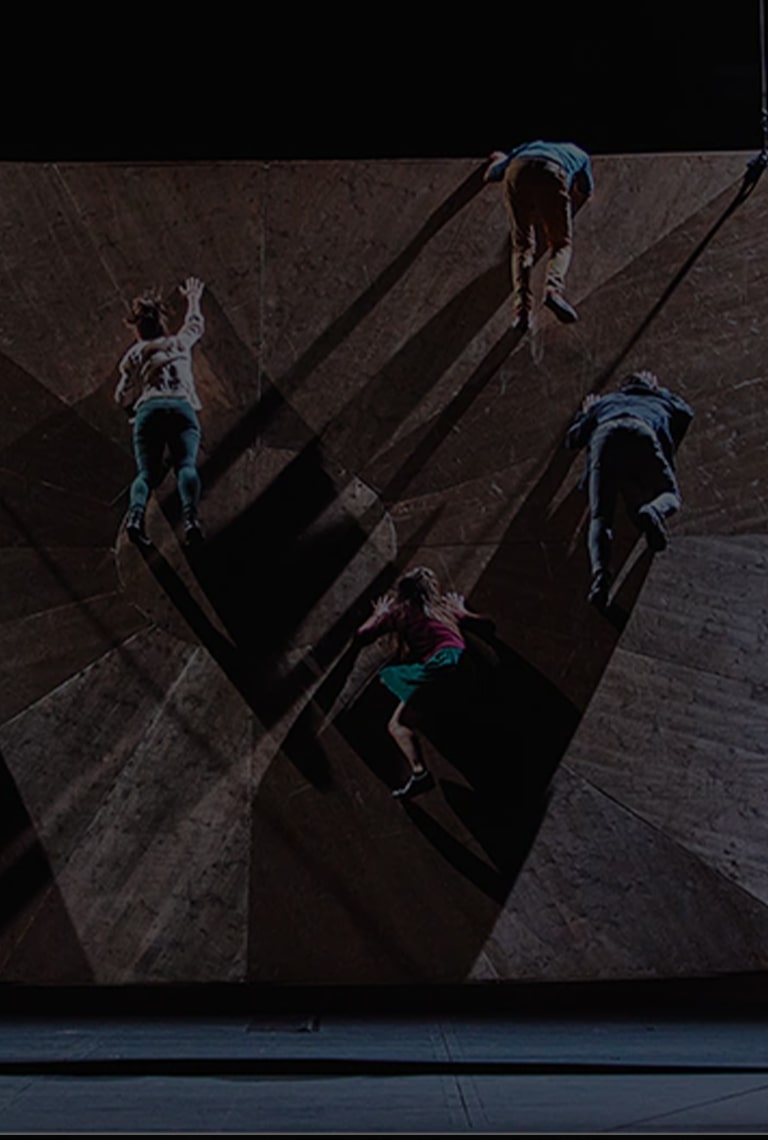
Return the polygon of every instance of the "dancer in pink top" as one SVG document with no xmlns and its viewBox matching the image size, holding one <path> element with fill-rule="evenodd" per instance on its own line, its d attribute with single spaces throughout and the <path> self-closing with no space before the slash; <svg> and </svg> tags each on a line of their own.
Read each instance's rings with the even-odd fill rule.
<svg viewBox="0 0 768 1140">
<path fill-rule="evenodd" d="M 414 731 L 403 722 L 403 715 L 408 701 L 423 688 L 456 667 L 466 647 L 459 625 L 460 619 L 479 616 L 468 611 L 461 595 L 454 592 L 442 594 L 437 577 L 430 568 L 419 566 L 409 571 L 400 578 L 391 592 L 375 601 L 371 617 L 358 628 L 357 636 L 373 639 L 388 633 L 396 633 L 409 658 L 406 663 L 387 666 L 380 671 L 380 679 L 400 700 L 388 724 L 388 730 L 408 761 L 411 771 L 407 782 L 392 793 L 396 798 L 408 798 L 433 786 L 433 778 L 423 762 L 420 744 Z"/>
</svg>

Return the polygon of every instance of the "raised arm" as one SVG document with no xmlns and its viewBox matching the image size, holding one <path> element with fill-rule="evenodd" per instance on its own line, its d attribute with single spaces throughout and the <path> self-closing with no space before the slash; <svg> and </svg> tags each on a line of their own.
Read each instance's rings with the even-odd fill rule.
<svg viewBox="0 0 768 1140">
<path fill-rule="evenodd" d="M 377 636 L 389 629 L 389 616 L 391 612 L 394 599 L 389 595 L 384 595 L 376 600 L 373 605 L 373 610 L 368 619 L 359 626 L 356 632 L 357 636 L 364 636 L 369 633 Z"/>
<path fill-rule="evenodd" d="M 590 157 L 587 155 L 581 169 L 578 173 L 576 181 L 578 182 L 580 190 L 586 198 L 591 197 L 595 189 L 594 179 Z"/>
<path fill-rule="evenodd" d="M 445 601 L 459 619 L 485 619 L 487 615 L 477 613 L 468 609 L 465 603 L 465 599 L 463 595 L 454 591 L 450 591 L 445 594 Z"/>
<path fill-rule="evenodd" d="M 572 420 L 565 437 L 565 447 L 571 449 L 578 449 L 584 446 L 589 438 L 590 430 L 590 409 L 602 398 L 596 393 L 588 393 L 583 399 L 581 407 Z"/>
<path fill-rule="evenodd" d="M 189 348 L 203 335 L 205 325 L 200 304 L 203 291 L 205 287 L 203 280 L 189 275 L 183 284 L 179 285 L 179 291 L 187 300 L 187 309 L 185 319 L 178 336 L 183 339 Z"/>
</svg>

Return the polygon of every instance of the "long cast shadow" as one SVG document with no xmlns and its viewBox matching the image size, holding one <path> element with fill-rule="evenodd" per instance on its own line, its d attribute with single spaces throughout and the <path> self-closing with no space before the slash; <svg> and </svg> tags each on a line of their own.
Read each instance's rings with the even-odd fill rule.
<svg viewBox="0 0 768 1140">
<path fill-rule="evenodd" d="M 383 367 L 347 404 L 322 434 L 327 448 L 353 470 L 358 471 L 374 456 L 459 357 L 500 306 L 508 290 L 508 267 L 502 263 L 490 267 L 467 284 L 400 348 Z"/>
<path fill-rule="evenodd" d="M 29 980 L 72 984 L 93 982 L 93 973 L 68 914 L 47 855 L 4 757 L 0 755 L 0 953 L 4 975 L 16 981 Z M 50 952 L 52 945 L 57 949 L 52 959 Z"/>
<path fill-rule="evenodd" d="M 438 820 L 429 810 L 429 799 L 404 804 L 414 823 L 450 865 L 492 900 L 502 904 L 510 892 L 544 818 L 551 778 L 579 721 L 580 711 L 543 675 L 499 637 L 492 620 L 469 622 L 466 631 L 467 649 L 454 673 L 409 701 L 405 721 L 428 740 L 438 756 L 435 773 L 447 805 L 461 826 Z M 392 698 L 381 685 L 372 684 L 358 702 L 336 719 L 336 726 L 383 784 L 393 787 L 402 780 L 402 759 L 382 728 L 392 710 Z M 484 857 L 479 857 L 463 837 L 468 833 L 481 849 Z M 382 726 L 373 734 L 370 725 Z"/>
<path fill-rule="evenodd" d="M 752 194 L 766 166 L 766 155 L 762 153 L 749 162 L 734 196 L 672 278 L 660 296 L 617 354 L 601 372 L 592 390 L 596 392 L 602 391 L 605 386 L 690 272 L 696 262 L 705 251 L 721 228 L 730 217 Z"/>
<path fill-rule="evenodd" d="M 409 243 L 347 309 L 327 327 L 282 376 L 272 382 L 237 335 L 211 291 L 207 294 L 206 310 L 211 313 L 216 329 L 227 333 L 205 348 L 218 372 L 234 368 L 241 379 L 239 386 L 242 391 L 256 391 L 257 397 L 243 412 L 238 421 L 222 438 L 201 468 L 204 486 L 210 488 L 220 479 L 255 438 L 269 430 L 275 418 L 285 411 L 286 402 L 385 297 L 410 268 L 429 241 L 457 214 L 462 210 L 483 187 L 481 167 L 471 172 L 432 213 Z"/>
<path fill-rule="evenodd" d="M 599 614 L 584 600 L 590 576 L 584 538 L 585 498 L 575 487 L 552 507 L 575 456 L 559 446 L 509 526 L 503 540 L 472 593 L 471 606 L 499 618 L 467 623 L 467 651 L 452 677 L 410 701 L 408 711 L 412 726 L 425 735 L 438 755 L 463 781 L 440 772 L 439 782 L 446 804 L 461 827 L 436 819 L 425 800 L 405 806 L 412 819 L 445 860 L 489 898 L 502 903 L 509 894 L 529 854 L 546 812 L 553 778 L 608 661 L 650 565 L 650 555 L 640 556 L 626 577 L 613 613 Z M 374 685 L 353 708 L 337 719 L 337 726 L 378 777 L 392 786 L 403 768 L 384 732 L 371 733 L 371 724 L 385 725 L 392 702 Z M 613 548 L 618 565 L 628 557 L 639 537 L 628 516 L 618 517 Z M 481 858 L 461 836 L 468 834 L 483 853 Z"/>
</svg>

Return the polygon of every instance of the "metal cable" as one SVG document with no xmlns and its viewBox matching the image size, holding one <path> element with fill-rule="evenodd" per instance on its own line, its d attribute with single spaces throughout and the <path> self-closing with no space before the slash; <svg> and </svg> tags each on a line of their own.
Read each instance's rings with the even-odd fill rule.
<svg viewBox="0 0 768 1140">
<path fill-rule="evenodd" d="M 768 165 L 768 47 L 766 43 L 766 0 L 758 0 L 759 10 L 761 86 L 761 114 L 762 148 L 759 154 L 748 161 L 743 190 L 750 192 Z"/>
</svg>

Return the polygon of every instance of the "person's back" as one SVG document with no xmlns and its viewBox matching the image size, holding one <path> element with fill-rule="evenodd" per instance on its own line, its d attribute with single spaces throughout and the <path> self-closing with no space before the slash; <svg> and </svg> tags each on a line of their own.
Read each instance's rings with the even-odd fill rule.
<svg viewBox="0 0 768 1140">
<path fill-rule="evenodd" d="M 645 533 L 649 548 L 654 552 L 665 550 L 667 542 L 664 520 L 679 509 L 681 502 L 675 471 L 675 451 L 693 416 L 693 410 L 681 397 L 660 386 L 656 375 L 648 370 L 627 375 L 619 390 L 602 396 L 592 393 L 585 398 L 566 435 L 566 446 L 575 449 L 587 447 L 587 461 L 584 479 L 588 486 L 590 509 L 588 544 L 592 574 L 589 600 L 600 608 L 607 606 L 612 577 L 610 566 L 613 518 L 618 492 L 622 492 L 640 529 Z"/>
<path fill-rule="evenodd" d="M 590 157 L 581 147 L 569 142 L 553 142 L 542 140 L 537 140 L 522 144 L 510 152 L 508 160 L 523 159 L 542 159 L 557 163 L 566 172 L 567 186 L 571 186 L 576 182 L 580 190 L 588 196 L 594 191 L 594 183 Z"/>
<path fill-rule="evenodd" d="M 200 312 L 188 312 L 181 328 L 174 334 L 163 333 L 148 339 L 138 339 L 125 353 L 119 365 L 121 381 L 116 394 L 116 401 L 124 405 L 131 400 L 134 409 L 147 399 L 165 396 L 177 396 L 187 399 L 194 410 L 200 410 L 202 405 L 196 390 L 192 362 L 191 350 L 204 333 L 204 321 Z"/>
<path fill-rule="evenodd" d="M 571 448 L 579 448 L 587 445 L 594 431 L 610 421 L 626 417 L 641 420 L 654 432 L 670 462 L 674 462 L 674 453 L 694 413 L 686 401 L 668 389 L 660 386 L 653 373 L 636 373 L 626 378 L 619 390 L 594 398 L 586 409 L 576 415 L 566 437 L 566 445 Z"/>
<path fill-rule="evenodd" d="M 401 602 L 392 609 L 392 628 L 402 637 L 414 658 L 419 661 L 426 661 L 441 649 L 448 648 L 465 648 L 466 643 L 457 626 L 453 627 L 439 617 L 428 614 L 420 605 L 412 602 Z M 448 604 L 441 599 L 443 606 Z"/>
<path fill-rule="evenodd" d="M 193 546 L 202 540 L 202 531 L 196 514 L 201 488 L 196 464 L 201 432 L 197 412 L 202 406 L 196 390 L 192 364 L 192 349 L 205 330 L 200 301 L 204 285 L 200 279 L 189 276 L 179 290 L 188 300 L 183 326 L 174 335 L 168 332 L 163 304 L 159 297 L 149 294 L 134 299 L 129 323 L 135 326 L 136 340 L 123 356 L 119 364 L 120 379 L 115 392 L 115 400 L 129 415 L 133 424 L 133 447 L 138 472 L 131 485 L 126 530 L 131 541 L 140 546 L 152 545 L 144 527 L 144 518 L 150 491 L 159 485 L 165 474 L 163 458 L 167 449 L 173 463 L 181 503 L 185 542 Z"/>
</svg>

